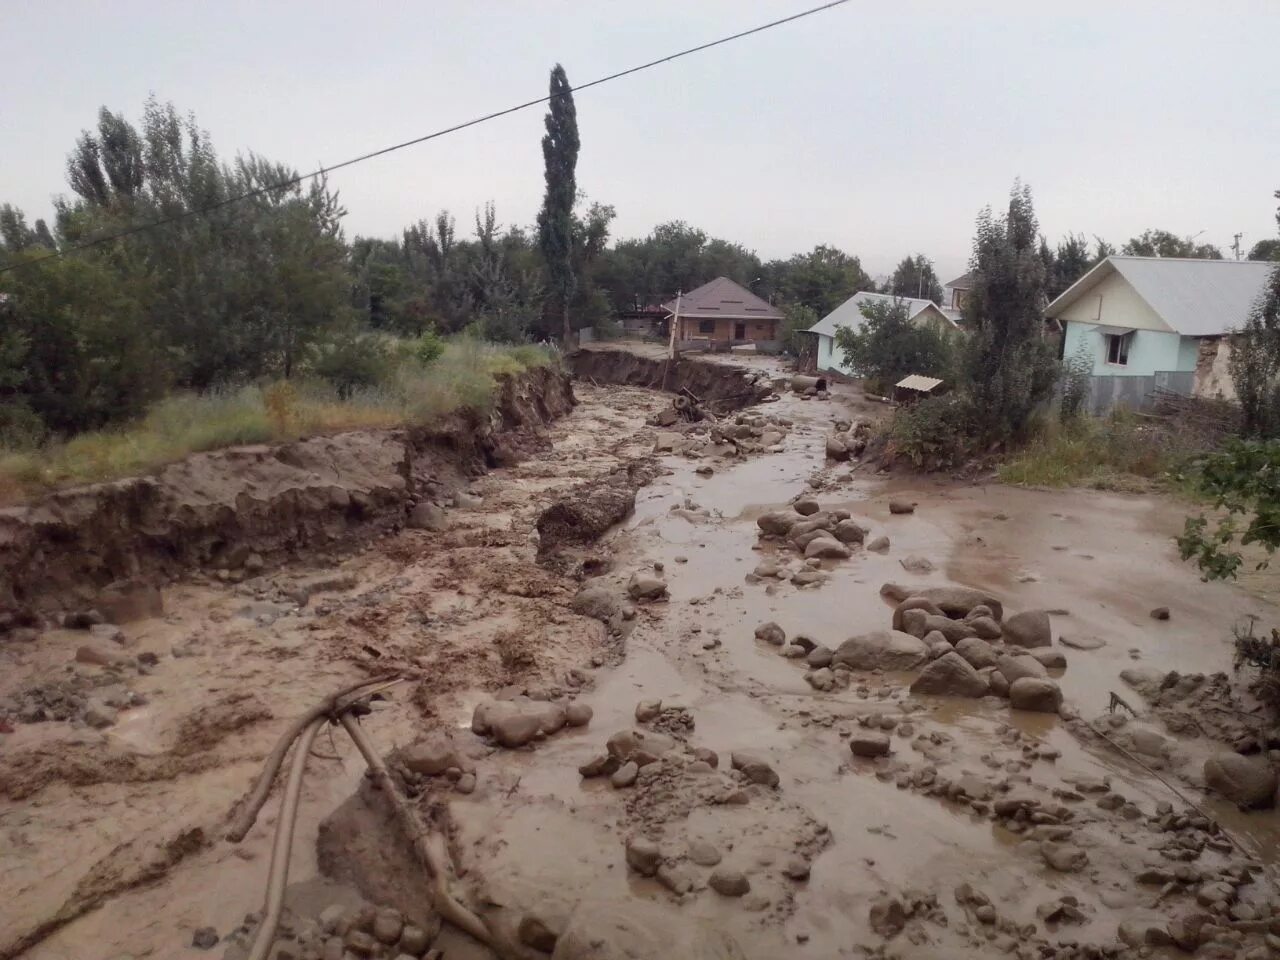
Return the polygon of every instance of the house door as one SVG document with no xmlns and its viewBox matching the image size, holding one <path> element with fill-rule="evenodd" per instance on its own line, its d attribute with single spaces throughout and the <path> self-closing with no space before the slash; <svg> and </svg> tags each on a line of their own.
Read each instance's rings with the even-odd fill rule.
<svg viewBox="0 0 1280 960">
<path fill-rule="evenodd" d="M 746 340 L 746 326 L 745 322 L 736 322 L 734 325 L 734 340 Z"/>
</svg>

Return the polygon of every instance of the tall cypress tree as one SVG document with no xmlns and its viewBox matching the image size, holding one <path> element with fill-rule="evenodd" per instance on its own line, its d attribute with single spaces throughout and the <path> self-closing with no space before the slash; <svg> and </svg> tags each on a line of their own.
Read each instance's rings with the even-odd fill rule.
<svg viewBox="0 0 1280 960">
<path fill-rule="evenodd" d="M 564 68 L 558 63 L 550 73 L 550 103 L 545 119 L 546 133 L 542 140 L 546 188 L 543 206 L 538 217 L 539 241 L 547 269 L 551 289 L 558 300 L 562 312 L 563 340 L 567 345 L 571 337 L 570 303 L 575 283 L 572 261 L 573 221 L 572 213 L 576 195 L 576 164 L 580 145 L 574 101 Z"/>
</svg>

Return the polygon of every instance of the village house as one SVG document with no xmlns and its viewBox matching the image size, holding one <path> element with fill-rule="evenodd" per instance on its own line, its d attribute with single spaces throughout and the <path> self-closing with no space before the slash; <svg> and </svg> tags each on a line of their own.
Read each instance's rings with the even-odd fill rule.
<svg viewBox="0 0 1280 960">
<path fill-rule="evenodd" d="M 1097 414 L 1117 406 L 1135 408 L 1145 406 L 1156 387 L 1191 395 L 1234 399 L 1234 391 L 1227 371 L 1228 333 L 1242 326 L 1263 290 L 1274 263 L 1251 261 L 1112 256 L 1105 258 L 1046 307 L 1045 316 L 1060 325 L 1064 333 L 1063 359 L 1084 358 L 1091 376 L 1089 409 Z"/>
<path fill-rule="evenodd" d="M 949 317 L 958 321 L 961 317 L 965 304 L 973 285 L 971 274 L 966 273 L 944 284 L 944 297 L 942 307 L 943 312 Z"/>
<path fill-rule="evenodd" d="M 817 369 L 821 371 L 836 372 L 849 376 L 857 375 L 845 365 L 843 355 L 834 340 L 840 327 L 858 332 L 867 320 L 861 308 L 874 302 L 897 303 L 906 306 L 908 318 L 912 323 L 932 325 L 940 330 L 949 331 L 958 329 L 955 322 L 934 303 L 928 299 L 909 298 L 869 292 L 858 292 L 806 331 L 816 338 L 815 356 Z M 932 371 L 918 371 L 925 374 Z"/>
<path fill-rule="evenodd" d="M 733 346 L 753 343 L 760 351 L 773 352 L 780 348 L 782 314 L 780 310 L 732 280 L 721 276 L 697 288 L 663 304 L 663 309 L 677 322 L 676 339 L 682 348 L 728 349 Z"/>
</svg>

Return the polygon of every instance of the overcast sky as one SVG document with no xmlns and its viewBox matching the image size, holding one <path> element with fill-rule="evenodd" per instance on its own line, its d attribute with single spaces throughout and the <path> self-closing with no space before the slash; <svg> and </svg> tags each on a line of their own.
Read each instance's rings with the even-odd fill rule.
<svg viewBox="0 0 1280 960">
<path fill-rule="evenodd" d="M 944 281 L 965 268 L 975 215 L 985 204 L 1001 205 L 1017 175 L 1033 186 L 1042 229 L 1053 240 L 1068 230 L 1100 235 L 1118 244 L 1148 226 L 1195 234 L 1226 249 L 1239 230 L 1245 247 L 1276 232 L 1272 194 L 1280 185 L 1280 0 L 1071 3 L 853 1 L 844 6 L 587 91 L 576 98 L 582 145 L 577 180 L 591 199 L 616 205 L 615 236 L 643 236 L 655 223 L 678 218 L 774 258 L 827 242 L 859 255 L 871 273 L 887 272 L 902 255 L 919 250 L 935 260 Z M 103 103 L 136 119 L 149 92 L 195 114 L 225 158 L 249 149 L 308 170 L 546 93 L 548 67 L 562 61 L 574 84 L 812 6 L 818 0 L 584 0 L 580 2 L 467 0 L 401 3 L 126 0 L 36 3 L 0 0 L 6 59 L 0 89 L 0 197 L 43 217 L 64 185 L 64 156 Z M 335 173 L 348 212 L 347 233 L 397 236 L 402 225 L 446 207 L 467 225 L 476 206 L 493 199 L 501 222 L 531 223 L 542 196 L 541 107 Z"/>
</svg>

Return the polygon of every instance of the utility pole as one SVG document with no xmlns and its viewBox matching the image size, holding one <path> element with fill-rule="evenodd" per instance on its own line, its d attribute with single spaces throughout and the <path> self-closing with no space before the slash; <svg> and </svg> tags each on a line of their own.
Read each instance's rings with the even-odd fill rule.
<svg viewBox="0 0 1280 960">
<path fill-rule="evenodd" d="M 677 330 L 680 320 L 680 313 L 682 294 L 682 290 L 678 290 L 677 296 L 675 310 L 671 325 L 669 345 L 669 353 L 668 360 L 673 359 L 676 355 L 676 348 Z"/>
<path fill-rule="evenodd" d="M 1234 234 L 1232 249 L 1237 261 L 1241 259 L 1241 246 L 1240 242 L 1242 238 L 1242 233 L 1238 232 Z"/>
</svg>

